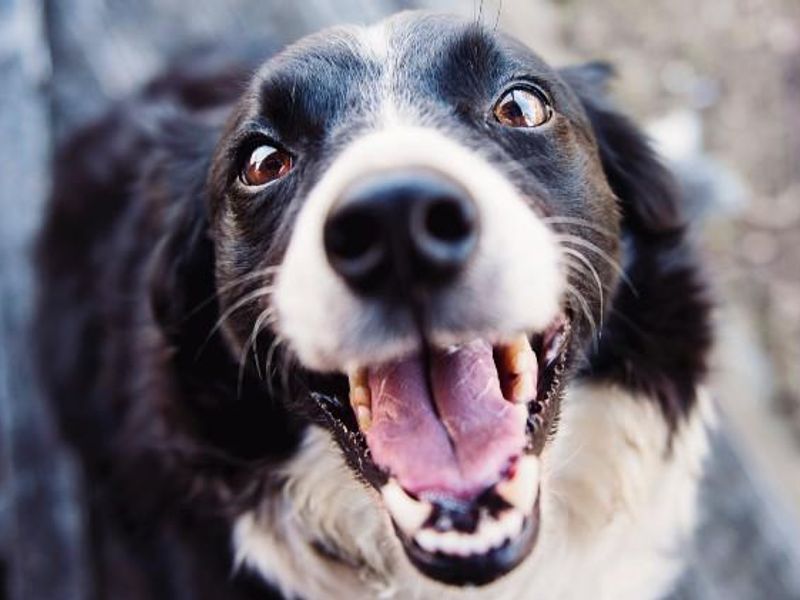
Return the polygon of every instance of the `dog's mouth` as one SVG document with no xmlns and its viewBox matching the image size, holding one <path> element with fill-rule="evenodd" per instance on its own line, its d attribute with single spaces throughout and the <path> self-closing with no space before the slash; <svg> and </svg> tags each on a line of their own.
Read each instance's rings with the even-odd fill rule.
<svg viewBox="0 0 800 600">
<path fill-rule="evenodd" d="M 354 367 L 348 372 L 351 413 L 345 424 L 338 422 L 340 442 L 361 447 L 356 465 L 380 490 L 383 502 L 410 561 L 430 577 L 451 584 L 486 584 L 513 569 L 531 552 L 539 530 L 540 455 L 558 410 L 562 376 L 566 363 L 570 334 L 570 322 L 561 315 L 544 331 L 531 336 L 522 335 L 495 345 L 481 339 L 446 348 L 437 348 L 383 363 Z"/>
</svg>

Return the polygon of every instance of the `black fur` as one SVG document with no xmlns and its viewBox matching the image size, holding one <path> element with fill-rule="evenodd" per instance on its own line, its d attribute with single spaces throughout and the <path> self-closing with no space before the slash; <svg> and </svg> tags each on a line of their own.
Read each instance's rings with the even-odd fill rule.
<svg viewBox="0 0 800 600">
<path fill-rule="evenodd" d="M 78 132 L 56 157 L 52 203 L 38 249 L 41 284 L 37 324 L 42 370 L 66 435 L 82 456 L 89 487 L 97 598 L 265 598 L 267 586 L 230 574 L 230 519 L 279 484 L 269 467 L 292 455 L 310 418 L 326 421 L 302 395 L 342 382 L 309 375 L 279 356 L 288 369 L 262 381 L 249 355 L 242 370 L 240 349 L 256 315 L 245 308 L 221 328 L 215 327 L 223 310 L 253 287 L 224 287 L 237 277 L 282 259 L 299 201 L 342 145 L 358 133 L 371 114 L 363 92 L 381 67 L 357 57 L 335 38 L 317 38 L 283 55 L 272 69 L 247 83 L 254 61 L 190 64 L 167 73 L 137 97 L 113 109 L 106 118 Z M 618 215 L 613 205 L 580 203 L 575 181 L 587 166 L 582 153 L 599 153 L 603 173 L 590 174 L 595 186 L 604 187 L 603 174 L 620 203 L 623 230 L 617 237 L 571 224 L 561 228 L 621 257 L 629 282 L 618 283 L 612 266 L 593 256 L 611 301 L 598 342 L 593 343 L 589 323 L 576 311 L 577 338 L 588 355 L 578 376 L 613 381 L 657 400 L 673 428 L 693 407 L 695 386 L 703 376 L 710 337 L 707 295 L 685 232 L 675 187 L 635 127 L 606 104 L 604 69 L 595 66 L 556 73 L 515 42 L 441 19 L 420 20 L 408 37 L 417 41 L 407 65 L 409 86 L 417 86 L 434 123 L 488 154 L 500 167 L 524 165 L 536 178 L 509 167 L 509 175 L 523 191 L 549 200 L 542 212 L 588 219 L 614 232 Z M 546 88 L 573 126 L 548 141 L 488 127 L 479 115 L 510 74 L 522 68 Z M 254 202 L 228 190 L 250 135 L 264 132 L 308 159 L 293 174 Z M 219 222 L 224 201 L 249 225 L 237 239 L 225 239 Z M 600 297 L 591 280 L 575 281 L 598 314 Z M 268 331 L 259 340 L 261 365 L 274 338 Z M 239 102 L 250 84 L 258 91 Z"/>
<path fill-rule="evenodd" d="M 654 155 L 646 140 L 631 121 L 610 107 L 605 89 L 611 70 L 603 64 L 590 64 L 585 67 L 564 70 L 564 76 L 580 94 L 595 133 L 604 170 L 612 189 L 623 204 L 623 263 L 627 279 L 618 288 L 599 343 L 582 372 L 584 377 L 613 381 L 657 400 L 672 427 L 693 408 L 697 384 L 706 375 L 706 361 L 712 340 L 710 313 L 711 305 L 706 284 L 688 237 L 689 224 L 684 217 L 676 183 Z"/>
</svg>

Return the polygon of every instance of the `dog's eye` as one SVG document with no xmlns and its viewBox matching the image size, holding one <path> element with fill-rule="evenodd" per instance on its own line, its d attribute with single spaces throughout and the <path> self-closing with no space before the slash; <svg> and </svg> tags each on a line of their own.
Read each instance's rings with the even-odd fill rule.
<svg viewBox="0 0 800 600">
<path fill-rule="evenodd" d="M 254 187 L 265 185 L 286 175 L 292 169 L 292 158 L 288 153 L 269 145 L 264 144 L 256 147 L 251 153 L 239 177 L 244 185 Z"/>
<path fill-rule="evenodd" d="M 520 87 L 509 90 L 500 98 L 493 109 L 494 115 L 498 122 L 509 127 L 522 128 L 531 128 L 541 126 L 550 120 L 553 110 L 551 106 L 543 92 L 529 88 Z"/>
</svg>

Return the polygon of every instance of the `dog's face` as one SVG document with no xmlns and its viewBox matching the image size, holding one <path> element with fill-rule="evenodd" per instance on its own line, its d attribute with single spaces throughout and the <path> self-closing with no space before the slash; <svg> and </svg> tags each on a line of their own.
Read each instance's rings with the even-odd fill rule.
<svg viewBox="0 0 800 600">
<path fill-rule="evenodd" d="M 534 548 L 539 524 L 540 476 L 549 438 L 556 433 L 561 390 L 603 316 L 604 304 L 615 288 L 620 212 L 602 168 L 593 130 L 576 90 L 532 52 L 509 38 L 454 19 L 405 14 L 368 30 L 335 30 L 306 39 L 265 64 L 242 99 L 219 144 L 210 176 L 218 290 L 227 341 L 268 379 L 290 384 L 294 409 L 306 411 L 333 432 L 355 473 L 374 487 L 411 562 L 429 576 L 449 583 L 487 583 L 515 567 Z"/>
</svg>

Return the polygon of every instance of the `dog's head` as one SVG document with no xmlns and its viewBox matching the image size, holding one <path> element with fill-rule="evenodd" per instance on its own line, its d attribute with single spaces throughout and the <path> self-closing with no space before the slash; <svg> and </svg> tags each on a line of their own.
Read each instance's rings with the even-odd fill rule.
<svg viewBox="0 0 800 600">
<path fill-rule="evenodd" d="M 258 375 L 294 411 L 303 411 L 333 432 L 355 474 L 374 487 L 411 562 L 429 576 L 449 583 L 486 583 L 514 568 L 534 547 L 539 525 L 540 473 L 550 437 L 556 434 L 562 389 L 598 333 L 617 287 L 622 227 L 655 228 L 671 221 L 663 176 L 638 133 L 601 99 L 608 70 L 598 65 L 557 72 L 519 42 L 470 23 L 438 16 L 404 14 L 369 29 L 338 29 L 307 38 L 266 63 L 251 82 L 222 135 L 210 170 L 208 219 L 212 233 L 217 291 L 224 337 L 249 374 Z"/>
</svg>

